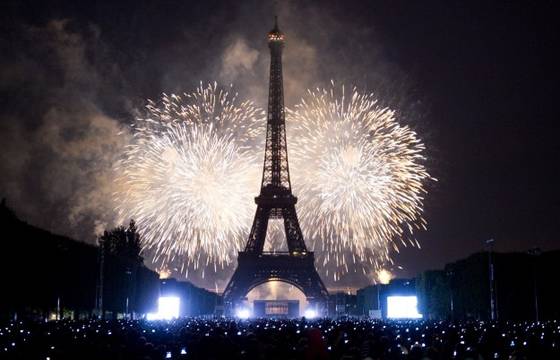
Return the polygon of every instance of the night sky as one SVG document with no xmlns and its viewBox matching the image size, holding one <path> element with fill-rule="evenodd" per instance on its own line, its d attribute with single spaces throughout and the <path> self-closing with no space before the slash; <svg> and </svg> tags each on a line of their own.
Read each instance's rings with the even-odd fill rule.
<svg viewBox="0 0 560 360">
<path fill-rule="evenodd" d="M 429 230 L 417 234 L 423 249 L 404 249 L 395 259 L 405 268 L 399 275 L 412 276 L 424 270 L 437 268 L 482 249 L 485 239 L 495 238 L 497 251 L 523 251 L 535 247 L 546 249 L 560 248 L 557 229 L 560 205 L 557 175 L 559 163 L 558 124 L 558 24 L 552 2 L 518 2 L 390 1 L 282 2 L 184 1 L 3 1 L 0 7 L 0 144 L 0 193 L 20 217 L 33 224 L 89 242 L 95 242 L 95 230 L 113 225 L 110 182 L 107 175 L 123 141 L 115 134 L 131 123 L 149 98 L 156 99 L 162 93 L 190 91 L 201 81 L 233 83 L 241 95 L 265 106 L 269 57 L 264 36 L 271 27 L 275 12 L 287 39 L 284 63 L 286 106 L 296 103 L 307 88 L 328 84 L 331 79 L 377 93 L 383 103 L 397 109 L 402 122 L 414 128 L 427 145 L 427 168 L 438 181 L 429 183 L 424 207 Z"/>
</svg>

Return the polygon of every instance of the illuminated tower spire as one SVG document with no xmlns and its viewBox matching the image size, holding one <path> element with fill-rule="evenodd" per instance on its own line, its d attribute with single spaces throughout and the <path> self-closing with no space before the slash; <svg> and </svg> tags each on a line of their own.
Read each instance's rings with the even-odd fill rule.
<svg viewBox="0 0 560 360">
<path fill-rule="evenodd" d="M 285 126 L 285 117 L 283 87 L 282 62 L 282 52 L 284 45 L 284 34 L 278 29 L 277 17 L 275 17 L 275 26 L 268 34 L 268 42 L 271 56 L 270 71 L 267 126 L 267 132 L 264 165 L 262 183 L 262 187 L 269 185 L 291 189 L 288 162 L 286 137 Z"/>
</svg>

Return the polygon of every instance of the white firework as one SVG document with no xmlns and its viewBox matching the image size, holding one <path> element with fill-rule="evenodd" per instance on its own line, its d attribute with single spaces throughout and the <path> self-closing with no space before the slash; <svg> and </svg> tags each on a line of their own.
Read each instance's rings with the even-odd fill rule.
<svg viewBox="0 0 560 360">
<path fill-rule="evenodd" d="M 183 270 L 204 265 L 228 264 L 244 243 L 254 209 L 252 199 L 259 183 L 258 154 L 257 149 L 261 150 L 264 128 L 264 112 L 250 102 L 238 102 L 235 96 L 213 84 L 199 87 L 195 92 L 181 96 L 164 94 L 160 102 L 149 102 L 146 117 L 137 119 L 133 130 L 134 140 L 115 169 L 124 190 L 115 194 L 117 209 L 122 218 L 135 218 L 142 235 L 143 250 L 153 254 L 153 261 L 165 267 L 172 262 L 183 264 Z"/>
<path fill-rule="evenodd" d="M 398 123 L 395 111 L 380 105 L 373 94 L 363 93 L 354 88 L 349 95 L 345 93 L 344 86 L 338 92 L 333 84 L 331 88 L 308 91 L 308 95 L 292 110 L 288 110 L 289 154 L 294 191 L 299 195 L 298 210 L 306 237 L 321 258 L 324 270 L 336 280 L 344 273 L 349 271 L 349 265 L 372 264 L 377 268 L 391 262 L 392 250 L 398 251 L 398 244 L 420 246 L 412 236 L 414 229 L 426 227 L 422 215 L 422 206 L 426 180 L 431 179 L 424 165 L 424 146 L 413 130 Z"/>
</svg>

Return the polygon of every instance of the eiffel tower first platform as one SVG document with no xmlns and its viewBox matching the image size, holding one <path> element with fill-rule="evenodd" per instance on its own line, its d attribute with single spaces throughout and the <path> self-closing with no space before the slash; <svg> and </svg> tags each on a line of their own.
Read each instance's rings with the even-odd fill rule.
<svg viewBox="0 0 560 360">
<path fill-rule="evenodd" d="M 295 209 L 297 198 L 292 194 L 288 161 L 286 134 L 282 68 L 282 51 L 284 44 L 284 35 L 279 29 L 275 20 L 275 27 L 267 34 L 271 57 L 267 124 L 265 154 L 260 194 L 255 200 L 257 208 L 250 234 L 244 251 L 239 252 L 238 265 L 223 294 L 226 314 L 232 315 L 237 307 L 245 300 L 248 292 L 255 287 L 273 280 L 282 281 L 293 285 L 304 293 L 310 305 L 321 315 L 325 315 L 328 296 L 326 288 L 315 268 L 313 252 L 307 251 Z M 269 219 L 283 219 L 288 251 L 281 253 L 267 253 L 263 251 Z"/>
</svg>

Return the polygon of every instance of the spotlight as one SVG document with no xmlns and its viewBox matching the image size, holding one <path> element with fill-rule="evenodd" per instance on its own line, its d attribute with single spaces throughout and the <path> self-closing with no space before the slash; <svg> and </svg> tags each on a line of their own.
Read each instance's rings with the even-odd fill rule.
<svg viewBox="0 0 560 360">
<path fill-rule="evenodd" d="M 158 313 L 148 313 L 146 316 L 147 320 L 170 320 L 179 317 L 180 309 L 180 298 L 173 296 L 163 296 L 158 299 Z"/>
<path fill-rule="evenodd" d="M 417 296 L 387 296 L 387 303 L 388 306 L 387 311 L 387 318 L 404 319 L 417 319 L 422 318 L 422 314 L 418 313 L 417 306 Z"/>
<path fill-rule="evenodd" d="M 304 316 L 309 319 L 312 319 L 317 317 L 317 312 L 313 309 L 308 309 L 304 311 Z"/>
<path fill-rule="evenodd" d="M 243 319 L 247 319 L 250 317 L 250 313 L 249 309 L 245 308 L 241 308 L 237 310 L 236 315 L 238 318 Z"/>
<path fill-rule="evenodd" d="M 160 318 L 159 319 L 159 314 L 157 313 L 147 313 L 146 315 L 146 319 L 149 321 L 159 320 Z"/>
<path fill-rule="evenodd" d="M 168 320 L 179 317 L 180 304 L 180 300 L 178 297 L 170 296 L 160 297 L 158 303 L 158 312 L 161 316 L 162 319 Z"/>
</svg>

